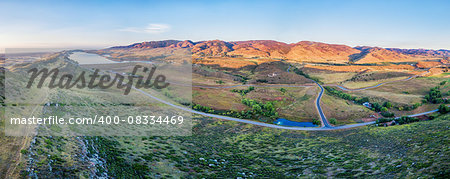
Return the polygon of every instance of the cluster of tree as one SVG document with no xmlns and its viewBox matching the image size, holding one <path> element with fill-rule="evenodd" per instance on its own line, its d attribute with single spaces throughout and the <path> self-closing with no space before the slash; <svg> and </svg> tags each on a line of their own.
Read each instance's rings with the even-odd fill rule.
<svg viewBox="0 0 450 179">
<path fill-rule="evenodd" d="M 448 100 L 443 98 L 443 94 L 442 96 L 440 89 L 440 86 L 436 86 L 436 87 L 430 89 L 429 93 L 424 97 L 427 102 L 435 104 L 446 103 L 448 103 Z M 443 84 L 445 84 L 444 82 Z"/>
<path fill-rule="evenodd" d="M 239 112 L 233 111 L 217 111 L 213 109 L 212 108 L 207 106 L 203 106 L 199 104 L 192 104 L 192 109 L 203 112 L 208 113 L 216 114 L 221 115 L 234 117 L 239 118 L 252 118 L 252 116 L 251 111 L 243 111 Z"/>
<path fill-rule="evenodd" d="M 321 126 L 319 125 L 321 125 L 321 121 L 317 119 L 312 119 L 312 123 L 315 125 Z"/>
<path fill-rule="evenodd" d="M 377 124 L 389 122 L 393 121 L 396 123 L 394 124 L 399 124 L 399 125 L 411 123 L 416 122 L 420 121 L 419 120 L 418 118 L 406 116 L 403 116 L 399 118 L 394 119 L 396 118 L 381 118 L 376 121 Z"/>
<path fill-rule="evenodd" d="M 240 95 L 244 96 L 248 93 L 254 90 L 255 88 L 253 86 L 249 86 L 248 88 L 243 90 L 233 89 L 232 88 L 231 92 L 242 94 Z"/>
<path fill-rule="evenodd" d="M 417 118 L 405 116 L 403 116 L 397 119 L 395 119 L 395 122 L 399 124 L 399 125 L 406 124 L 414 122 L 418 122 L 420 120 Z"/>
<path fill-rule="evenodd" d="M 307 78 L 315 81 L 319 83 L 320 83 L 320 80 L 318 78 L 312 77 L 300 70 L 296 68 L 295 67 L 294 71 L 296 74 L 301 75 Z"/>
<path fill-rule="evenodd" d="M 396 106 L 396 108 L 400 111 L 408 111 L 416 109 L 423 104 L 421 103 L 415 103 L 414 105 L 408 106 L 410 105 Z"/>
<path fill-rule="evenodd" d="M 381 115 L 384 117 L 394 117 L 395 114 L 391 112 L 387 111 L 383 112 L 381 112 Z"/>
<path fill-rule="evenodd" d="M 440 89 L 439 91 L 439 87 L 433 87 L 435 88 L 431 88 L 429 92 L 424 98 L 429 102 L 434 104 L 441 103 L 443 102 L 441 98 L 442 98 L 442 95 Z"/>
<path fill-rule="evenodd" d="M 265 79 L 257 79 L 256 82 L 261 83 L 266 83 L 269 82 Z"/>
<path fill-rule="evenodd" d="M 273 102 L 268 101 L 270 102 L 263 103 L 250 99 L 248 99 L 244 98 L 240 101 L 244 104 L 252 108 L 254 114 L 258 114 L 261 115 L 274 119 L 278 117 L 278 113 L 276 112 L 276 108 L 274 107 Z"/>
<path fill-rule="evenodd" d="M 347 100 L 353 101 L 357 104 L 362 104 L 366 102 L 367 102 L 371 103 L 372 107 L 371 110 L 378 112 L 387 112 L 388 110 L 389 109 L 394 107 L 401 111 L 405 110 L 406 111 L 413 110 L 421 106 L 421 103 L 417 103 L 413 105 L 409 106 L 407 105 L 399 106 L 395 106 L 390 102 L 386 102 L 382 105 L 376 102 L 370 102 L 370 101 L 368 97 L 361 97 L 359 98 L 343 92 L 334 88 L 330 87 L 324 87 L 328 93 L 337 97 Z"/>
<path fill-rule="evenodd" d="M 335 96 L 346 100 L 350 100 L 353 101 L 358 104 L 362 104 L 366 102 L 369 102 L 369 98 L 367 97 L 358 98 L 349 94 L 342 92 L 344 91 L 336 90 L 335 88 L 329 87 L 324 87 L 328 93 L 329 93 Z"/>
<path fill-rule="evenodd" d="M 246 82 L 250 79 L 248 77 L 237 74 L 233 74 L 225 72 L 227 74 L 229 74 L 236 77 L 234 80 L 235 81 L 239 81 L 243 83 L 243 84 L 248 83 Z"/>
<path fill-rule="evenodd" d="M 5 101 L 5 97 L 2 95 L 0 95 L 0 106 L 5 106 L 4 99 Z"/>
<path fill-rule="evenodd" d="M 334 118 L 330 118 L 329 121 L 331 124 L 336 125 L 337 124 L 337 120 Z"/>
<path fill-rule="evenodd" d="M 209 113 L 215 113 L 215 109 L 214 111 L 211 107 L 204 106 L 197 104 L 193 104 L 192 108 L 195 110 L 204 112 Z"/>
<path fill-rule="evenodd" d="M 392 113 L 388 112 L 388 109 L 392 108 L 393 107 L 394 107 L 391 102 L 384 102 L 383 105 L 378 104 L 380 103 L 375 102 L 373 103 L 372 104 L 372 109 L 373 111 L 382 112 L 382 115 L 386 117 L 392 117 L 393 115 Z"/>
<path fill-rule="evenodd" d="M 376 123 L 378 124 L 383 123 L 390 122 L 394 120 L 393 118 L 381 118 L 377 119 Z"/>
<path fill-rule="evenodd" d="M 439 113 L 444 114 L 448 113 L 449 111 L 450 113 L 450 107 L 446 106 L 448 105 L 442 104 L 441 104 L 438 109 Z"/>
<path fill-rule="evenodd" d="M 278 118 L 278 114 L 273 106 L 273 102 L 262 103 L 249 99 L 243 99 L 242 102 L 248 106 L 252 107 L 252 109 L 250 110 L 244 111 L 237 111 L 225 110 L 227 111 L 219 110 L 215 110 L 210 107 L 206 106 L 203 106 L 199 104 L 192 104 L 192 109 L 203 112 L 208 113 L 221 115 L 245 119 L 257 119 L 262 116 L 268 117 L 269 118 L 274 119 Z"/>
<path fill-rule="evenodd" d="M 216 80 L 215 82 L 219 84 L 223 84 L 225 83 L 221 80 Z"/>
</svg>

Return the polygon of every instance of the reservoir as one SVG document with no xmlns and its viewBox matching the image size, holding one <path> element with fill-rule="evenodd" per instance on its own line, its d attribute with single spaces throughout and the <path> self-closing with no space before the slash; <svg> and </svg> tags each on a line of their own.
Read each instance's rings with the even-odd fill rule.
<svg viewBox="0 0 450 179">
<path fill-rule="evenodd" d="M 119 63 L 121 62 L 116 62 L 108 59 L 102 56 L 95 54 L 88 53 L 82 52 L 74 52 L 68 57 L 71 59 L 78 62 L 80 65 L 89 64 L 108 64 L 115 63 Z"/>
<path fill-rule="evenodd" d="M 317 125 L 315 125 L 311 122 L 300 122 L 292 121 L 282 118 L 278 118 L 275 122 L 274 120 L 274 124 L 286 126 L 301 127 L 317 127 Z"/>
</svg>

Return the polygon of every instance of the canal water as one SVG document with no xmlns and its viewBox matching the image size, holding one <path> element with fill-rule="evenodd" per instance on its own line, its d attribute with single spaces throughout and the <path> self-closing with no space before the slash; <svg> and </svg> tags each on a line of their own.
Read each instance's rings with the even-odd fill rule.
<svg viewBox="0 0 450 179">
<path fill-rule="evenodd" d="M 282 118 L 278 118 L 275 122 L 274 120 L 274 124 L 286 126 L 303 127 L 317 127 L 317 125 L 315 125 L 311 122 L 300 122 L 292 121 Z"/>
</svg>

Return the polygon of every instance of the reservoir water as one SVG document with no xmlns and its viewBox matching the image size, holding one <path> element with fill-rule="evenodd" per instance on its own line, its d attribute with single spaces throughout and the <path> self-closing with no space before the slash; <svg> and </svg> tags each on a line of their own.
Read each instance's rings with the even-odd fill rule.
<svg viewBox="0 0 450 179">
<path fill-rule="evenodd" d="M 317 127 L 317 125 L 315 125 L 311 122 L 300 122 L 292 121 L 282 118 L 278 118 L 275 122 L 274 120 L 274 124 L 286 126 L 303 127 Z"/>
<path fill-rule="evenodd" d="M 82 52 L 74 52 L 68 57 L 71 59 L 78 62 L 80 65 L 87 64 L 108 64 L 115 63 L 119 63 L 121 62 L 116 62 L 108 59 L 102 56 L 95 54 L 88 53 Z"/>
</svg>

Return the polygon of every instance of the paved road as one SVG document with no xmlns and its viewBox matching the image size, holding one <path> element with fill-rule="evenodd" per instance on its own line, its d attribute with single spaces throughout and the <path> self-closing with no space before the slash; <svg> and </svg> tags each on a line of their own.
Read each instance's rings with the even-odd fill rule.
<svg viewBox="0 0 450 179">
<path fill-rule="evenodd" d="M 321 108 L 320 101 L 324 91 L 324 88 L 317 82 L 313 80 L 321 90 L 318 95 L 316 99 L 316 108 L 319 114 L 322 124 L 322 128 L 300 127 L 292 127 L 282 126 L 271 124 L 242 119 L 235 118 L 226 116 L 217 115 L 196 111 L 191 109 L 169 103 L 153 96 L 141 90 L 136 89 L 145 95 L 164 103 L 176 108 L 186 111 L 198 114 L 205 116 L 234 121 L 251 124 L 268 127 L 274 128 L 294 130 L 307 130 L 311 131 L 326 130 L 331 130 L 344 129 L 362 126 L 376 123 L 375 121 L 371 122 L 361 123 L 348 125 L 338 126 L 331 126 L 328 121 Z M 192 85 L 192 87 L 211 88 L 219 89 L 224 88 L 233 88 L 245 86 L 262 87 L 311 87 L 311 85 L 261 85 L 243 84 L 245 85 L 221 86 L 214 86 L 196 85 Z M 338 87 L 344 90 L 363 90 L 378 87 L 384 84 L 402 81 L 406 81 L 418 76 L 420 75 L 415 75 L 405 79 L 388 82 L 381 83 L 377 85 L 369 87 L 357 89 L 348 89 L 342 86 L 336 85 Z M 435 112 L 438 110 L 434 110 L 423 113 L 418 114 L 410 115 L 410 117 L 414 117 Z M 291 66 L 289 66 L 286 72 L 289 72 Z M 173 83 L 179 85 L 187 85 L 183 84 Z"/>
<path fill-rule="evenodd" d="M 147 96 L 160 102 L 175 108 L 188 112 L 205 116 L 210 117 L 227 120 L 233 121 L 250 124 L 266 127 L 281 129 L 293 130 L 314 131 L 324 131 L 331 130 L 346 129 L 363 126 L 373 124 L 376 122 L 374 121 L 370 122 L 353 124 L 333 127 L 333 126 L 326 127 L 326 126 L 320 128 L 306 127 L 293 127 L 283 126 L 272 124 L 243 119 L 236 118 L 225 116 L 218 115 L 207 113 L 196 111 L 192 109 L 170 103 L 170 102 L 165 101 L 137 88 L 133 87 L 133 89 L 138 91 Z M 426 112 L 418 114 L 410 115 L 408 116 L 412 117 L 431 113 L 438 111 L 436 110 Z"/>
<path fill-rule="evenodd" d="M 215 86 L 197 85 L 188 85 L 188 86 L 204 88 L 222 89 L 234 88 L 239 87 L 251 87 L 249 86 L 258 87 L 313 87 L 313 85 L 281 85 L 277 84 L 269 85 L 261 85 L 247 84 L 243 84 L 245 85 L 241 85 L 225 86 Z M 180 84 L 175 84 L 178 85 L 182 85 Z M 173 84 L 172 82 L 169 83 Z M 183 85 L 185 85 L 184 83 Z"/>
<path fill-rule="evenodd" d="M 316 100 L 316 109 L 317 109 L 320 116 L 322 122 L 322 126 L 325 128 L 334 128 L 334 127 L 330 125 L 325 115 L 324 114 L 320 105 L 320 101 L 324 91 L 324 89 L 317 81 L 316 84 L 320 87 L 321 91 L 320 91 Z"/>
<path fill-rule="evenodd" d="M 320 116 L 323 125 L 321 128 L 303 127 L 293 127 L 283 126 L 272 124 L 243 119 L 236 118 L 225 116 L 218 115 L 196 111 L 192 109 L 170 103 L 154 96 L 140 89 L 138 89 L 133 86 L 132 88 L 147 96 L 160 102 L 175 108 L 188 112 L 205 116 L 244 123 L 273 128 L 281 129 L 294 130 L 317 131 L 336 130 L 341 129 L 345 129 L 368 125 L 376 123 L 375 121 L 363 123 L 353 124 L 334 127 L 329 124 L 324 114 L 320 105 L 320 101 L 324 91 L 324 89 L 318 82 L 314 81 L 321 89 L 316 100 L 316 107 Z M 193 85 L 193 87 L 212 88 L 233 88 L 243 86 L 266 87 L 311 87 L 311 85 L 253 85 L 248 84 L 244 85 L 224 86 L 208 86 L 196 85 L 198 86 Z M 413 115 L 409 115 L 412 117 L 435 112 L 438 110 L 435 110 Z M 408 80 L 416 76 L 413 76 L 405 80 Z M 288 73 L 291 67 L 291 65 L 287 70 Z M 186 85 L 184 84 L 176 84 L 179 85 Z M 116 71 L 112 73 L 117 73 Z M 380 86 L 380 84 L 376 86 Z"/>
<path fill-rule="evenodd" d="M 261 122 L 236 118 L 225 116 L 218 115 L 207 113 L 196 111 L 192 109 L 177 105 L 171 103 L 156 97 L 140 89 L 134 88 L 133 86 L 133 89 L 138 91 L 147 96 L 160 102 L 170 106 L 184 111 L 209 117 L 233 121 L 250 124 L 266 127 L 281 129 L 294 130 L 315 131 L 335 130 L 340 129 L 344 129 L 373 124 L 374 122 L 361 123 L 349 125 L 334 127 L 323 127 L 319 128 L 307 127 L 291 127 L 272 124 L 265 123 Z"/>
<path fill-rule="evenodd" d="M 324 114 L 320 105 L 320 101 L 322 97 L 324 90 L 324 88 L 317 82 L 313 80 L 311 81 L 313 81 L 319 86 L 321 90 L 318 95 L 316 99 L 316 108 L 320 117 L 320 118 L 322 122 L 322 128 L 334 128 L 334 127 L 330 125 L 325 115 Z M 289 71 L 292 66 L 289 66 L 287 70 L 288 73 Z"/>
</svg>

